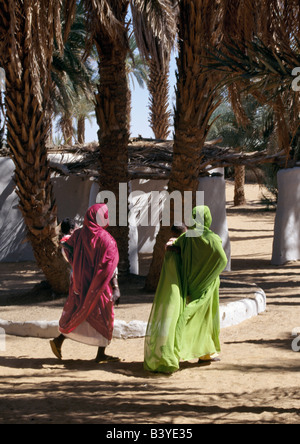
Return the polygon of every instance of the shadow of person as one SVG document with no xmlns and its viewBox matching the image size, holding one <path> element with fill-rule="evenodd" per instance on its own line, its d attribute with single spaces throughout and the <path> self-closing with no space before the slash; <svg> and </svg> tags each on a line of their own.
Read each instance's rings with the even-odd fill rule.
<svg viewBox="0 0 300 444">
<path fill-rule="evenodd" d="M 211 365 L 211 361 L 204 362 L 200 364 L 198 362 L 181 362 L 180 367 L 178 371 L 173 373 L 151 372 L 144 369 L 144 365 L 143 362 L 130 362 L 122 361 L 118 363 L 112 363 L 100 364 L 105 371 L 109 371 L 113 373 L 121 374 L 125 376 L 139 378 L 147 379 L 168 378 L 172 377 L 175 373 L 182 372 L 189 369 L 206 367 Z"/>
<path fill-rule="evenodd" d="M 207 367 L 209 366 L 213 363 L 210 361 L 204 361 L 200 363 L 198 361 L 196 362 L 185 361 L 185 362 L 180 363 L 180 367 L 179 371 L 183 371 L 189 369 Z"/>
<path fill-rule="evenodd" d="M 52 358 L 33 358 L 26 356 L 6 356 L 4 357 L 0 357 L 0 367 L 12 368 L 13 369 L 52 370 L 56 370 L 61 372 L 66 371 L 76 372 L 77 371 L 99 371 L 108 372 L 114 374 L 119 374 L 124 376 L 145 379 L 149 379 L 168 378 L 172 377 L 175 373 L 168 373 L 150 372 L 144 369 L 143 361 L 137 362 L 136 361 L 130 362 L 125 361 L 115 362 L 109 362 L 97 363 L 93 360 L 70 359 L 64 360 L 59 360 L 54 357 Z M 209 362 L 199 365 L 198 362 L 182 362 L 179 369 L 176 373 L 185 371 L 186 369 L 198 368 L 212 364 Z"/>
</svg>

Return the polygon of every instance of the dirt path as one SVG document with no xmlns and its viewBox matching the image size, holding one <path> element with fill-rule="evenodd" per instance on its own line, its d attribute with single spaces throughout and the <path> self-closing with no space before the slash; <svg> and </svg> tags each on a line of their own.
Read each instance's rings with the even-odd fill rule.
<svg viewBox="0 0 300 444">
<path fill-rule="evenodd" d="M 247 196 L 249 205 L 239 210 L 231 208 L 232 187 L 228 184 L 228 221 L 232 243 L 232 272 L 228 273 L 228 277 L 257 284 L 266 291 L 268 299 L 268 308 L 266 312 L 235 327 L 223 329 L 221 337 L 222 345 L 221 362 L 201 368 L 195 362 L 183 363 L 180 371 L 171 376 L 152 375 L 143 371 L 143 339 L 123 341 L 114 339 L 109 351 L 123 360 L 117 364 L 95 365 L 92 361 L 95 355 L 95 349 L 69 341 L 65 343 L 63 362 L 57 361 L 51 354 L 47 340 L 6 337 L 6 351 L 0 351 L 0 423 L 76 423 L 131 424 L 154 423 L 158 424 L 239 423 L 300 423 L 300 354 L 292 351 L 292 341 L 300 347 L 300 340 L 292 336 L 293 330 L 300 326 L 300 263 L 292 263 L 282 267 L 274 267 L 270 265 L 274 219 L 274 212 L 262 212 L 259 203 L 257 186 L 247 186 Z M 116 313 L 119 319 L 147 319 L 151 306 L 152 295 L 143 294 L 139 289 L 139 281 L 132 286 L 136 289 L 134 295 L 126 294 L 124 306 Z M 21 274 L 19 268 L 15 266 L 8 271 L 2 263 L 0 269 L 2 286 L 0 295 L 9 294 L 13 287 L 14 272 L 19 289 L 39 279 L 41 275 L 30 267 Z M 43 314 L 50 319 L 56 319 L 63 301 L 54 301 L 47 304 L 38 304 L 36 315 Z M 5 319 L 26 317 L 27 306 L 0 306 L 0 317 Z"/>
</svg>

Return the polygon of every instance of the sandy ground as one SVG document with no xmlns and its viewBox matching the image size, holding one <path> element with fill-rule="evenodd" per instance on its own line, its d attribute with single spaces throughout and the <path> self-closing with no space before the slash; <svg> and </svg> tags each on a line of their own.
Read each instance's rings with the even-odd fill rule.
<svg viewBox="0 0 300 444">
<path fill-rule="evenodd" d="M 228 208 L 228 221 L 232 244 L 232 272 L 226 273 L 226 277 L 244 282 L 255 283 L 266 291 L 268 299 L 268 307 L 266 312 L 237 326 L 223 329 L 221 335 L 222 349 L 221 362 L 200 368 L 195 361 L 182 364 L 181 370 L 171 376 L 149 374 L 143 370 L 143 339 L 124 340 L 114 340 L 109 348 L 109 353 L 121 357 L 121 363 L 100 365 L 93 364 L 95 349 L 68 340 L 63 347 L 64 361 L 60 362 L 52 356 L 47 340 L 30 338 L 6 337 L 5 351 L 0 351 L 0 423 L 64 423 L 140 424 L 261 423 L 298 423 L 300 419 L 300 354 L 292 350 L 292 340 L 300 349 L 300 338 L 292 336 L 293 330 L 298 329 L 300 336 L 300 310 L 299 273 L 300 263 L 294 262 L 281 267 L 270 266 L 275 212 L 264 211 L 260 201 L 260 191 L 256 185 L 247 185 L 247 205 L 239 209 L 232 208 L 233 186 L 229 183 L 227 188 Z M 0 318 L 9 320 L 58 319 L 64 300 L 37 301 L 34 305 L 28 296 L 20 306 L 19 292 L 30 289 L 43 278 L 31 263 L 15 265 L 0 264 Z M 143 293 L 143 278 L 136 278 L 123 283 L 123 305 L 116 310 L 116 318 L 128 321 L 133 319 L 148 320 L 153 295 Z"/>
</svg>

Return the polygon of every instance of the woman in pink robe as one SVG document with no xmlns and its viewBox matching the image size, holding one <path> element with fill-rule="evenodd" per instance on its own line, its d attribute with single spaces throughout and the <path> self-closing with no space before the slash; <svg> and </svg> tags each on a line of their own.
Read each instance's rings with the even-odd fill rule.
<svg viewBox="0 0 300 444">
<path fill-rule="evenodd" d="M 117 268 L 119 260 L 119 255 L 116 240 L 105 230 L 109 226 L 108 207 L 104 204 L 98 204 L 91 207 L 86 214 L 83 227 L 75 231 L 71 237 L 64 244 L 64 250 L 73 270 L 73 277 L 70 284 L 69 295 L 63 310 L 59 325 L 60 336 L 49 343 L 56 357 L 62 359 L 61 347 L 66 337 L 89 345 L 98 346 L 98 351 L 96 362 L 119 360 L 105 355 L 105 349 L 111 342 L 114 324 L 114 304 L 118 303 L 120 296 L 117 280 Z"/>
</svg>

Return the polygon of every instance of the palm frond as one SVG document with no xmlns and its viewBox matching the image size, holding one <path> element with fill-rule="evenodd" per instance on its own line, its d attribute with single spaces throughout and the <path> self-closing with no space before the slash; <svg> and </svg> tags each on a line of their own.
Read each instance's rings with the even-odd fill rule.
<svg viewBox="0 0 300 444">
<path fill-rule="evenodd" d="M 144 88 L 148 81 L 149 72 L 148 67 L 145 61 L 141 56 L 137 46 L 136 40 L 134 35 L 131 35 L 129 39 L 130 52 L 129 53 L 126 60 L 126 71 L 128 76 L 131 80 L 132 84 L 134 88 L 134 78 L 140 87 Z"/>
<path fill-rule="evenodd" d="M 164 69 L 165 64 L 169 62 L 171 50 L 174 48 L 177 32 L 177 27 L 178 9 L 172 0 L 164 0 L 160 1 L 154 0 L 131 0 L 131 7 L 133 23 L 133 27 L 137 43 L 143 57 L 154 60 L 159 68 Z"/>
<path fill-rule="evenodd" d="M 300 43 L 297 38 L 293 38 L 289 47 L 269 47 L 257 37 L 252 42 L 237 43 L 232 41 L 228 44 L 223 44 L 220 48 L 211 50 L 207 60 L 206 70 L 215 70 L 222 73 L 222 80 L 218 83 L 217 88 L 226 86 L 230 88 L 234 85 L 238 85 L 239 90 L 244 94 L 251 94 L 262 103 L 272 106 L 277 123 L 279 149 L 285 149 L 288 156 L 292 147 L 296 142 L 299 126 L 300 101 L 299 94 L 292 88 L 295 77 L 293 73 L 295 66 L 300 66 Z M 236 114 L 239 115 L 239 109 Z"/>
<path fill-rule="evenodd" d="M 69 115 L 73 113 L 75 107 L 79 102 L 83 94 L 91 103 L 94 94 L 95 86 L 93 81 L 94 73 L 90 60 L 84 57 L 86 38 L 86 21 L 83 6 L 79 3 L 74 20 L 68 33 L 68 40 L 65 42 L 63 55 L 61 55 L 57 47 L 55 49 L 52 62 L 51 73 L 54 86 L 52 90 L 52 101 L 54 113 L 57 114 L 61 113 Z M 64 30 L 65 24 L 65 17 L 62 13 L 62 27 Z"/>
</svg>

